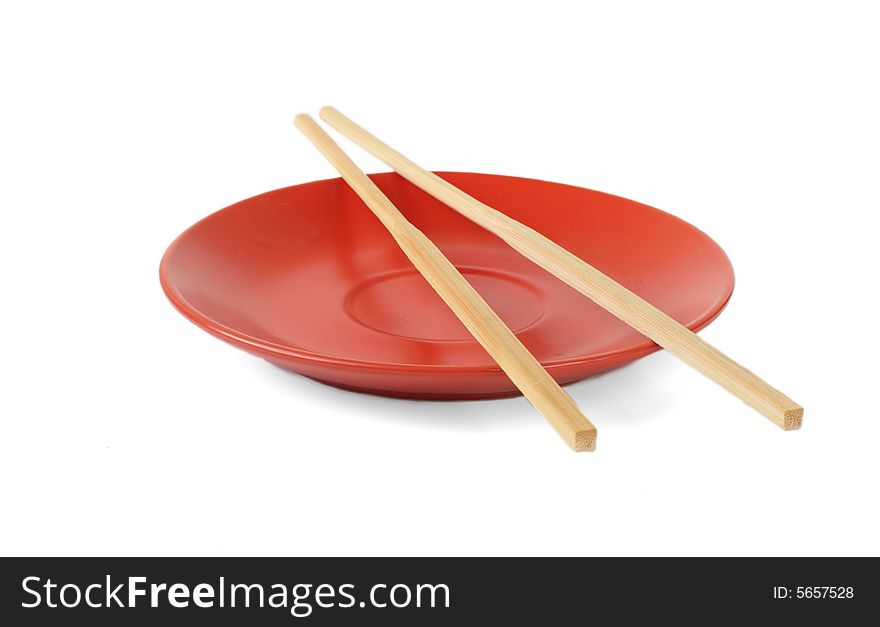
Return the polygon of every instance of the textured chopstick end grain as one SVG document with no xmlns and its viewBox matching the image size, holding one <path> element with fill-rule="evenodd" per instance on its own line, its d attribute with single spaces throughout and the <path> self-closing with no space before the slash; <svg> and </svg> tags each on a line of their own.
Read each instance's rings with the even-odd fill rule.
<svg viewBox="0 0 880 627">
<path fill-rule="evenodd" d="M 788 431 L 797 430 L 801 428 L 803 420 L 804 409 L 801 407 L 795 407 L 784 412 L 782 430 Z"/>
<path fill-rule="evenodd" d="M 596 447 L 597 432 L 595 428 L 579 431 L 576 435 L 574 445 L 571 447 L 577 452 L 583 452 L 594 451 Z"/>
</svg>

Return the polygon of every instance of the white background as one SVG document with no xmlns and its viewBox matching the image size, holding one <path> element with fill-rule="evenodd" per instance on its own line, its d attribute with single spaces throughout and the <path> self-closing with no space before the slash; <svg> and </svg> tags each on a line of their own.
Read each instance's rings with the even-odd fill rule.
<svg viewBox="0 0 880 627">
<path fill-rule="evenodd" d="M 10 554 L 392 554 L 616 554 L 759 555 L 880 554 L 878 502 L 877 234 L 880 115 L 878 13 L 874 2 L 663 3 L 447 2 L 342 2 L 4 3 L 0 16 L 0 177 L 3 292 L 0 464 L 0 552 Z M 209 337 L 175 312 L 160 291 L 157 265 L 167 244 L 188 225 L 215 210 L 265 190 L 336 175 L 291 125 L 293 114 L 331 103 L 428 168 L 512 174 L 559 181 L 619 194 L 672 212 L 704 230 L 728 251 L 738 278 L 732 302 L 703 336 L 806 406 L 804 429 L 786 433 L 666 353 L 567 388 L 600 429 L 599 449 L 593 454 L 572 454 L 524 399 L 461 403 L 408 402 L 341 392 L 285 372 Z M 346 141 L 342 143 L 368 172 L 387 169 Z"/>
</svg>

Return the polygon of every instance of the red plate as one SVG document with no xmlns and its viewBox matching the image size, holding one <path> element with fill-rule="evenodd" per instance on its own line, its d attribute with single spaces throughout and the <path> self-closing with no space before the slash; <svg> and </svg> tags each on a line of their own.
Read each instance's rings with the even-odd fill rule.
<svg viewBox="0 0 880 627">
<path fill-rule="evenodd" d="M 380 223 L 341 179 L 330 179 L 272 191 L 232 205 L 195 224 L 172 243 L 161 262 L 160 277 L 167 296 L 181 313 L 208 332 L 282 367 L 339 387 L 393 396 L 445 399 L 496 397 L 518 393 L 514 386 L 407 260 Z M 481 200 L 546 235 L 696 331 L 714 319 L 728 302 L 734 283 L 730 262 L 718 245 L 698 229 L 662 211 L 622 198 L 581 188 L 530 179 L 470 173 L 441 173 L 442 177 Z M 393 173 L 370 176 L 412 222 L 430 236 L 560 384 L 621 366 L 658 349 L 656 345 L 491 235 Z"/>
</svg>

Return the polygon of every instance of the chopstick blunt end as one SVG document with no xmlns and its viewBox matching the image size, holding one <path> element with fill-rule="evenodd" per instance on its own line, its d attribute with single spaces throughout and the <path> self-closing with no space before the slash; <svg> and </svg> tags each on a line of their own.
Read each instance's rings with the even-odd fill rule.
<svg viewBox="0 0 880 627">
<path fill-rule="evenodd" d="M 583 430 L 576 433 L 573 447 L 572 447 L 575 452 L 587 452 L 594 451 L 596 446 L 597 432 L 595 428 Z"/>
<path fill-rule="evenodd" d="M 804 410 L 801 406 L 791 409 L 784 412 L 782 429 L 786 431 L 798 430 L 802 426 Z"/>
</svg>

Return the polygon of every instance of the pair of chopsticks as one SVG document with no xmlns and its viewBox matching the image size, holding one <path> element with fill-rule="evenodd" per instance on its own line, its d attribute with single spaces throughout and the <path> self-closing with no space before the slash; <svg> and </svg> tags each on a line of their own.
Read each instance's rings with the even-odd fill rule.
<svg viewBox="0 0 880 627">
<path fill-rule="evenodd" d="M 803 408 L 785 395 L 713 347 L 683 325 L 573 254 L 539 233 L 477 200 L 436 175 L 421 168 L 331 107 L 324 107 L 319 114 L 323 120 L 387 164 L 403 177 L 474 222 L 498 236 L 523 255 L 571 286 L 638 331 L 721 385 L 785 430 L 799 429 L 802 423 Z M 409 222 L 380 190 L 309 116 L 304 114 L 296 117 L 295 124 L 337 169 L 344 179 L 383 223 L 412 262 L 467 328 L 523 393 L 575 451 L 595 449 L 596 430 L 574 403 L 433 243 Z"/>
</svg>

